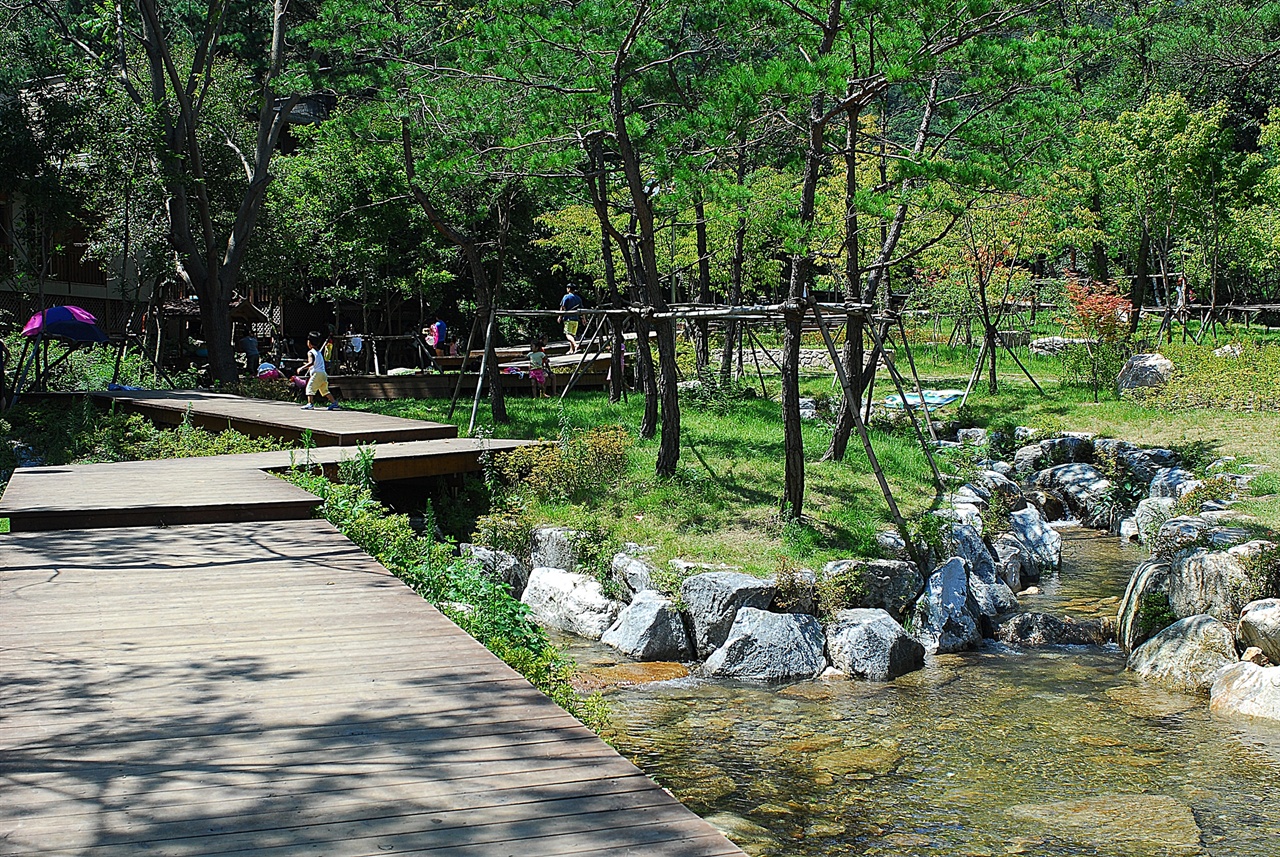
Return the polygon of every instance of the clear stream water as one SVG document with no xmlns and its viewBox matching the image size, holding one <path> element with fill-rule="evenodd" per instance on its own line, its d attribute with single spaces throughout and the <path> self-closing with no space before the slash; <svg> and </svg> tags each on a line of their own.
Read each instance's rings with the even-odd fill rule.
<svg viewBox="0 0 1280 857">
<path fill-rule="evenodd" d="M 1123 656 L 1115 649 L 1065 648 L 1023 652 L 991 646 L 973 653 L 932 658 L 925 669 L 884 685 L 828 679 L 771 687 L 687 678 L 616 688 L 607 693 L 614 724 L 613 745 L 697 812 L 717 824 L 751 855 L 1199 855 L 1280 856 L 1280 727 L 1213 717 L 1203 699 L 1159 690 L 1125 672 Z M 1114 538 L 1068 529 L 1060 577 L 1042 582 L 1044 595 L 1024 598 L 1024 608 L 1077 615 L 1112 615 L 1138 554 L 1120 547 Z M 570 644 L 571 654 L 590 672 L 618 663 L 612 649 L 580 642 Z"/>
</svg>

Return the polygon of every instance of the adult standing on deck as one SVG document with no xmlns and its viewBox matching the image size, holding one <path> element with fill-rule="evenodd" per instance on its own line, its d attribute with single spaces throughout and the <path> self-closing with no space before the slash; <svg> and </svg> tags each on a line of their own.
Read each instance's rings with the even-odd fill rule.
<svg viewBox="0 0 1280 857">
<path fill-rule="evenodd" d="M 579 346 L 578 334 L 579 330 L 580 315 L 577 311 L 583 304 L 581 297 L 577 295 L 575 286 L 568 285 L 559 307 L 561 313 L 560 318 L 564 325 L 564 332 L 570 345 L 570 353 L 577 353 Z"/>
</svg>

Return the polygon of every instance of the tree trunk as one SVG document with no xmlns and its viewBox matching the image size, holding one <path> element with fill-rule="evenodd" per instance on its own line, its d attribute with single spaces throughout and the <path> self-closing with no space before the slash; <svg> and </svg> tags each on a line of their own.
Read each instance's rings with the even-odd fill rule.
<svg viewBox="0 0 1280 857">
<path fill-rule="evenodd" d="M 1149 277 L 1149 260 L 1151 239 L 1148 221 L 1144 215 L 1142 223 L 1142 229 L 1135 267 L 1135 274 L 1130 296 L 1131 310 L 1129 321 L 1129 331 L 1131 335 L 1136 333 L 1139 325 L 1142 307 Z"/>
<path fill-rule="evenodd" d="M 734 247 L 730 263 L 730 292 L 728 300 L 730 306 L 740 306 L 743 298 L 743 276 L 747 222 L 745 215 L 740 213 L 734 233 Z M 722 384 L 728 384 L 732 375 L 735 346 L 739 336 L 738 323 L 733 320 L 726 320 L 724 340 L 721 356 L 720 379 Z M 746 140 L 744 136 L 739 136 L 738 157 L 736 165 L 736 182 L 740 188 L 744 183 L 747 170 Z"/>
<path fill-rule="evenodd" d="M 696 247 L 698 255 L 698 303 L 704 307 L 711 304 L 710 266 L 704 203 L 701 188 L 695 188 L 694 195 Z M 710 357 L 708 320 L 699 318 L 694 325 L 696 330 L 695 351 L 696 368 L 700 374 L 709 365 Z"/>
<path fill-rule="evenodd" d="M 197 288 L 197 294 L 203 293 L 209 295 L 207 299 L 203 297 L 199 301 L 202 332 L 208 354 L 210 376 L 214 381 L 233 382 L 238 379 L 238 367 L 235 361 L 229 301 L 219 301 L 215 296 L 219 290 L 215 287 Z"/>
</svg>

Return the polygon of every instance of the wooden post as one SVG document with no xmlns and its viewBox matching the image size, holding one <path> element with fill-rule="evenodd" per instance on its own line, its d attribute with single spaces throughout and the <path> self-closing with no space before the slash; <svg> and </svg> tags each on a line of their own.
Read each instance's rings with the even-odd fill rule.
<svg viewBox="0 0 1280 857">
<path fill-rule="evenodd" d="M 467 436 L 473 436 L 481 392 L 484 382 L 496 314 L 496 310 L 491 308 L 488 324 L 486 329 L 485 346 L 483 354 L 467 432 Z"/>
<path fill-rule="evenodd" d="M 928 441 L 920 427 L 915 414 L 915 409 L 907 400 L 907 395 L 900 375 L 893 361 L 886 360 L 890 375 L 898 394 L 909 417 L 926 458 L 929 463 L 935 479 L 935 483 L 940 489 L 943 485 L 941 474 L 938 468 Z M 886 353 L 874 322 L 869 326 L 873 337 L 881 352 Z M 920 400 L 923 404 L 923 395 Z"/>
<path fill-rule="evenodd" d="M 459 374 L 451 400 L 447 418 L 452 419 L 456 406 L 470 354 L 476 331 L 479 325 L 479 318 L 477 315 L 473 320 L 466 346 L 459 369 Z"/>
<path fill-rule="evenodd" d="M 752 349 L 753 361 L 757 370 L 758 378 L 761 384 L 762 398 L 767 399 L 768 397 L 765 383 L 759 361 L 757 351 L 763 347 L 754 333 L 744 320 L 742 325 L 751 339 L 752 343 Z"/>
<path fill-rule="evenodd" d="M 581 350 L 581 355 L 568 382 L 564 386 L 559 397 L 561 401 L 574 385 L 586 361 L 588 354 L 595 345 L 604 329 L 606 320 L 606 316 L 599 316 L 595 332 L 585 348 Z M 597 348 L 597 357 L 600 350 Z"/>
<path fill-rule="evenodd" d="M 922 409 L 924 413 L 927 427 L 932 440 L 936 442 L 938 439 L 928 407 L 920 379 L 915 366 L 911 348 L 908 341 L 904 323 L 900 314 L 897 319 L 902 341 L 902 345 L 907 355 L 910 370 L 912 374 L 916 391 L 920 399 Z"/>
<path fill-rule="evenodd" d="M 855 400 L 852 388 L 841 360 L 815 301 L 813 307 L 814 314 L 828 351 L 835 366 L 843 389 L 846 406 L 849 409 L 869 462 L 876 477 L 886 502 L 910 554 L 915 561 L 922 576 L 927 576 L 928 571 L 920 561 L 909 529 L 899 510 L 883 471 L 871 445 L 868 434 L 860 413 L 860 401 Z"/>
<path fill-rule="evenodd" d="M 980 375 L 987 349 L 987 342 L 985 337 L 983 343 L 979 350 L 978 358 L 961 400 L 960 407 L 963 407 L 979 375 Z"/>
</svg>

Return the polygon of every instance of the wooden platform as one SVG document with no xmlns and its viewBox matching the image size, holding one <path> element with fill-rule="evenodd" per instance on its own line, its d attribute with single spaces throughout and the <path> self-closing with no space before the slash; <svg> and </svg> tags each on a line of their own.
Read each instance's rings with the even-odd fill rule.
<svg viewBox="0 0 1280 857">
<path fill-rule="evenodd" d="M 331 387 L 339 398 L 349 400 L 369 400 L 411 398 L 451 398 L 457 384 L 457 374 L 433 374 L 393 376 L 336 376 L 330 379 Z M 575 389 L 591 390 L 608 388 L 607 369 L 599 371 L 583 371 L 575 383 Z M 503 389 L 505 393 L 518 395 L 530 392 L 530 382 L 527 376 L 503 375 Z M 479 378 L 478 373 L 466 373 L 463 378 L 460 397 L 469 404 Z M 572 370 L 557 370 L 556 377 L 557 388 L 568 381 Z M 482 393 L 487 391 L 487 381 L 482 387 Z"/>
<path fill-rule="evenodd" d="M 248 521 L 283 522 L 309 518 L 320 499 L 270 474 L 295 466 L 319 466 L 332 477 L 342 460 L 352 458 L 357 452 L 347 447 L 323 447 L 307 451 L 258 453 L 241 455 L 16 469 L 0 501 L 0 517 L 8 517 L 13 532 L 105 527 L 150 526 Z M 482 469 L 481 456 L 526 445 L 528 441 L 451 438 L 377 445 L 374 449 L 373 478 L 379 482 L 477 472 Z"/>
<path fill-rule="evenodd" d="M 484 857 L 559 855 L 686 857 L 742 853 L 325 523 L 314 520 L 281 526 L 233 524 L 0 535 L 0 854 L 151 855 L 365 855 L 405 853 Z"/>
<path fill-rule="evenodd" d="M 298 404 L 200 391 L 129 391 L 125 392 L 96 392 L 91 394 L 96 400 L 113 402 L 126 411 L 139 413 L 160 424 L 177 425 L 187 418 L 194 424 L 214 431 L 234 429 L 250 436 L 269 436 L 291 441 L 299 441 L 307 431 L 317 446 L 350 446 L 361 443 L 377 442 L 382 443 L 457 437 L 457 427 L 453 425 L 401 418 L 357 411 L 302 410 Z"/>
</svg>

